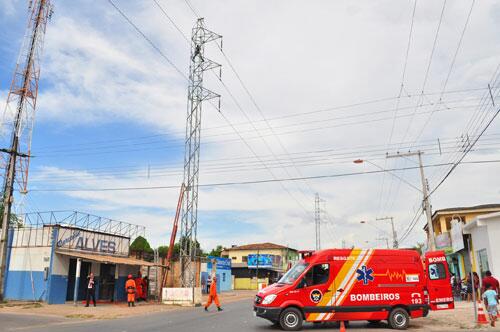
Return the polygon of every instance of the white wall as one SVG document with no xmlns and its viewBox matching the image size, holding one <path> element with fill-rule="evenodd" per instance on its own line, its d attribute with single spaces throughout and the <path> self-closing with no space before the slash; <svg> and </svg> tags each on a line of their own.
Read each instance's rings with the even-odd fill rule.
<svg viewBox="0 0 500 332">
<path fill-rule="evenodd" d="M 487 218 L 489 219 L 478 220 L 479 225 L 470 230 L 472 237 L 476 271 L 480 271 L 479 264 L 479 257 L 478 252 L 485 248 L 487 252 L 489 268 L 493 275 L 500 278 L 500 257 L 498 254 L 500 251 L 500 218 Z"/>
<path fill-rule="evenodd" d="M 12 248 L 10 259 L 9 270 L 12 271 L 43 271 L 45 267 L 49 267 L 50 265 L 51 247 L 38 247 L 34 248 L 25 247 L 21 248 Z"/>
<path fill-rule="evenodd" d="M 492 273 L 495 277 L 500 277 L 500 217 L 494 218 L 487 220 L 487 233 L 489 240 L 489 247 L 488 256 L 489 266 Z"/>
<path fill-rule="evenodd" d="M 54 254 L 53 259 L 52 274 L 67 276 L 69 271 L 69 257 L 65 255 L 58 254 Z"/>
</svg>

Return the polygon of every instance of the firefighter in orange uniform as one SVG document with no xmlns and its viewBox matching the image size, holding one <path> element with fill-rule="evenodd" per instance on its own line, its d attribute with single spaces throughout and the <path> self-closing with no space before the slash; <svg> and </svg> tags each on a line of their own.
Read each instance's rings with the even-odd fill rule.
<svg viewBox="0 0 500 332">
<path fill-rule="evenodd" d="M 211 283 L 210 288 L 208 299 L 208 301 L 204 308 L 206 312 L 207 310 L 208 312 L 208 308 L 211 304 L 213 300 L 214 301 L 218 311 L 222 311 L 223 309 L 221 308 L 217 293 L 217 280 L 216 276 L 214 276 Z"/>
<path fill-rule="evenodd" d="M 126 282 L 125 287 L 127 294 L 127 298 L 128 306 L 135 306 L 135 299 L 136 285 L 132 275 L 128 275 L 128 279 Z"/>
<path fill-rule="evenodd" d="M 143 289 L 142 285 L 143 281 L 141 272 L 139 270 L 135 279 L 135 283 L 137 299 L 138 301 L 143 298 Z"/>
</svg>

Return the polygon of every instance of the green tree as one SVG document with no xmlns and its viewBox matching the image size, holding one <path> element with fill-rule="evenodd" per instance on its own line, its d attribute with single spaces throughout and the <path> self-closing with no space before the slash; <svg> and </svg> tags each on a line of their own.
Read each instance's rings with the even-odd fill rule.
<svg viewBox="0 0 500 332">
<path fill-rule="evenodd" d="M 23 225 L 22 219 L 12 212 L 12 210 L 11 209 L 10 220 L 10 225 L 14 227 L 22 227 Z M 2 227 L 3 219 L 4 208 L 3 201 L 3 193 L 0 193 L 0 228 Z"/>
<path fill-rule="evenodd" d="M 208 256 L 220 257 L 222 252 L 224 249 L 222 245 L 217 245 L 216 248 L 212 249 L 208 254 Z"/>
<path fill-rule="evenodd" d="M 166 257 L 168 252 L 169 247 L 167 246 L 160 246 L 157 248 L 159 257 Z"/>
<path fill-rule="evenodd" d="M 130 250 L 132 251 L 139 252 L 147 253 L 151 253 L 154 251 L 153 250 L 150 246 L 149 242 L 143 237 L 142 236 L 138 236 L 132 243 L 130 246 Z"/>
</svg>

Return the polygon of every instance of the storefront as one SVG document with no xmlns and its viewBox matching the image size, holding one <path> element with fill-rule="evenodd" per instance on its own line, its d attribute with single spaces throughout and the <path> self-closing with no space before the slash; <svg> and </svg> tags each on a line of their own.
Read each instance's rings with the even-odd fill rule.
<svg viewBox="0 0 500 332">
<path fill-rule="evenodd" d="M 108 227 L 94 227 L 88 223 L 78 223 L 26 225 L 9 231 L 9 249 L 7 255 L 7 269 L 5 295 L 6 299 L 44 301 L 50 304 L 60 304 L 68 301 L 81 300 L 85 299 L 86 287 L 86 278 L 92 271 L 96 281 L 96 298 L 100 301 L 122 301 L 126 300 L 125 283 L 128 274 L 136 276 L 143 266 L 153 266 L 154 264 L 129 257 L 130 236 L 125 236 L 126 232 Z M 126 228 L 132 225 L 120 223 Z M 112 226 L 112 221 L 108 221 Z"/>
<path fill-rule="evenodd" d="M 201 285 L 203 293 L 208 293 L 208 288 L 212 280 L 212 276 L 215 274 L 217 278 L 217 291 L 220 292 L 229 291 L 233 289 L 232 280 L 231 269 L 231 259 L 227 258 L 208 256 L 207 258 L 207 262 L 201 264 Z"/>
</svg>

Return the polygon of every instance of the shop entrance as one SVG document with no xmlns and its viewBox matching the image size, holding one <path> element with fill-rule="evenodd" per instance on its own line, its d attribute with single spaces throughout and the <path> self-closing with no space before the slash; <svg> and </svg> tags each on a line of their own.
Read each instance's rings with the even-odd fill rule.
<svg viewBox="0 0 500 332">
<path fill-rule="evenodd" d="M 86 299 L 86 286 L 87 277 L 91 271 L 91 263 L 82 261 L 81 264 L 80 277 L 80 281 L 79 283 L 77 299 L 78 301 Z M 77 259 L 71 258 L 70 260 L 68 278 L 68 283 L 66 301 L 74 301 L 74 292 L 76 272 Z"/>
<path fill-rule="evenodd" d="M 108 301 L 113 301 L 114 297 L 115 281 L 115 272 L 116 266 L 113 264 L 106 264 L 102 263 L 100 266 L 99 290 L 99 294 L 98 299 Z"/>
</svg>

